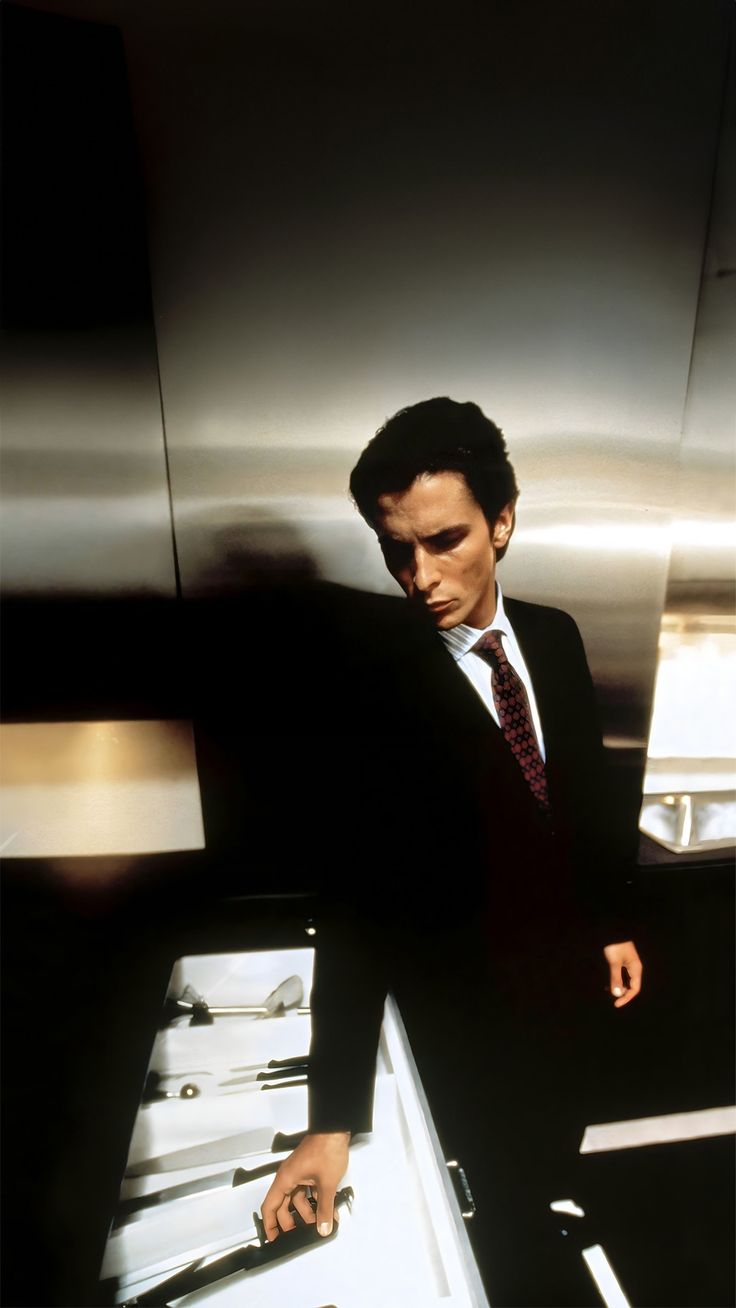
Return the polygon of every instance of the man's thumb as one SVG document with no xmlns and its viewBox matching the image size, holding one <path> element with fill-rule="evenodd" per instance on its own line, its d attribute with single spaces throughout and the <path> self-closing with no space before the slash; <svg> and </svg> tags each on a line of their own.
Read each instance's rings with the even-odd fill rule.
<svg viewBox="0 0 736 1308">
<path fill-rule="evenodd" d="M 335 1189 L 324 1190 L 321 1186 L 318 1193 L 317 1220 L 317 1228 L 320 1236 L 327 1236 L 331 1234 L 333 1225 Z"/>
</svg>

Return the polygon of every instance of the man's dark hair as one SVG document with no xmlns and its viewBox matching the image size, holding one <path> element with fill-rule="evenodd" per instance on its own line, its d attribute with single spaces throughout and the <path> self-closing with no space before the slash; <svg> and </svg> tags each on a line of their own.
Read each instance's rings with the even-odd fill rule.
<svg viewBox="0 0 736 1308">
<path fill-rule="evenodd" d="M 519 493 L 513 468 L 509 460 L 502 431 L 473 402 L 460 403 L 445 397 L 437 397 L 400 410 L 381 427 L 363 451 L 351 474 L 350 492 L 362 516 L 372 527 L 376 526 L 378 499 L 382 494 L 405 491 L 420 475 L 449 471 L 460 472 L 492 528 L 505 504 L 515 500 Z"/>
</svg>

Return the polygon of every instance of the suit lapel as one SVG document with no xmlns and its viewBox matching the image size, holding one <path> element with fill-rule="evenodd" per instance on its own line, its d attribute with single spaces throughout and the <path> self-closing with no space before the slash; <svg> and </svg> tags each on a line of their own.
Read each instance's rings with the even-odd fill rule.
<svg viewBox="0 0 736 1308">
<path fill-rule="evenodd" d="M 482 702 L 473 686 L 457 664 L 454 658 L 441 641 L 437 641 L 443 653 L 441 654 L 447 686 L 448 706 L 450 710 L 452 727 L 456 730 L 497 737 L 504 743 L 498 726 Z"/>
</svg>

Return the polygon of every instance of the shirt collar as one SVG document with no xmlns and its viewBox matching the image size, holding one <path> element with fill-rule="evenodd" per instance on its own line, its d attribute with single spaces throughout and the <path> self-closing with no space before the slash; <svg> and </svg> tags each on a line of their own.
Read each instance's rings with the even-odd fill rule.
<svg viewBox="0 0 736 1308">
<path fill-rule="evenodd" d="M 491 622 L 486 628 L 478 629 L 466 624 L 461 624 L 446 631 L 442 630 L 439 633 L 446 647 L 454 659 L 458 661 L 468 653 L 486 631 L 492 631 L 500 630 L 504 635 L 513 637 L 513 632 L 508 618 L 505 612 L 500 584 L 496 581 L 496 612 Z"/>
</svg>

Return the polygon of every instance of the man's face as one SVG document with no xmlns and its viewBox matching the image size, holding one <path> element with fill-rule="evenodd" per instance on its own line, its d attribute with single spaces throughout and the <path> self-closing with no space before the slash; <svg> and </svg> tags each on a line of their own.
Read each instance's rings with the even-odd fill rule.
<svg viewBox="0 0 736 1308">
<path fill-rule="evenodd" d="M 507 543 L 513 524 L 513 504 L 505 506 L 491 530 L 482 510 L 470 491 L 462 473 L 447 471 L 419 476 L 407 490 L 379 496 L 377 530 L 386 565 L 409 599 L 428 611 L 437 629 L 448 630 L 462 623 L 478 628 L 486 627 L 495 615 L 495 572 L 496 550 Z"/>
</svg>

